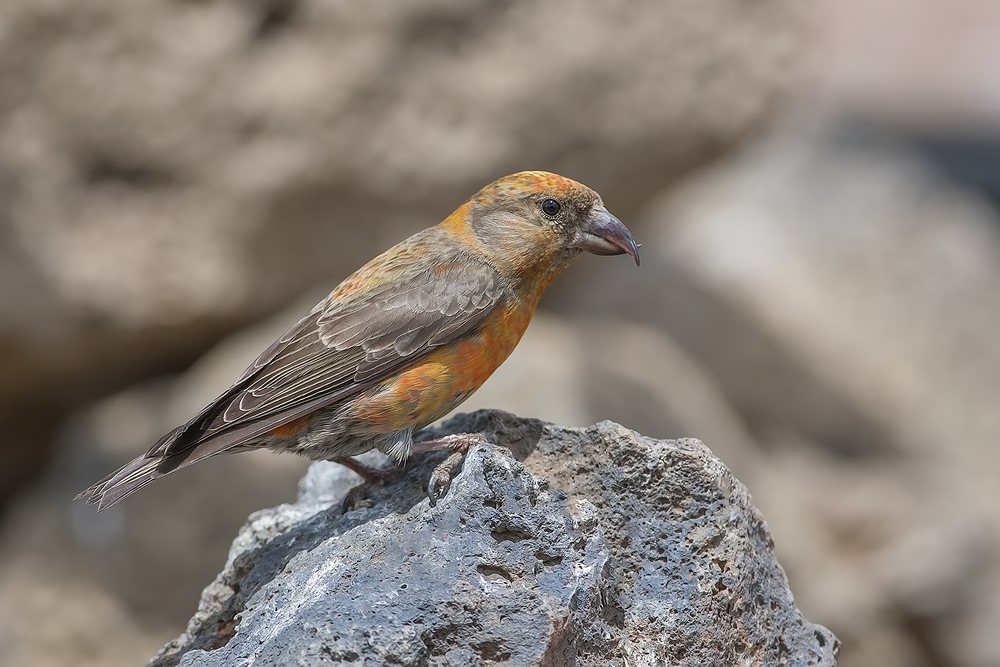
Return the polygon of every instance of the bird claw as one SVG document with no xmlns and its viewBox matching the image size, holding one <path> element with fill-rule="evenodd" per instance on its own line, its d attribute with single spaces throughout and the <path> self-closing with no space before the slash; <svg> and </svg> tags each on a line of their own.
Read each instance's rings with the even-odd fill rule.
<svg viewBox="0 0 1000 667">
<path fill-rule="evenodd" d="M 427 486 L 427 494 L 431 507 L 435 506 L 452 479 L 452 474 L 472 446 L 490 443 L 482 433 L 462 433 L 448 435 L 438 439 L 413 443 L 412 453 L 416 454 L 434 451 L 449 450 L 450 454 L 439 464 L 433 470 Z M 397 480 L 403 470 L 399 467 L 381 468 L 370 468 L 353 459 L 345 457 L 330 459 L 348 467 L 364 477 L 365 482 L 349 491 L 342 503 L 342 514 L 355 510 L 369 507 L 373 504 L 368 498 L 368 494 L 375 489 Z M 497 447 L 501 452 L 511 454 L 506 448 Z"/>
<path fill-rule="evenodd" d="M 470 447 L 479 444 L 488 444 L 486 437 L 480 433 L 459 433 L 445 436 L 435 440 L 414 443 L 414 452 L 418 453 L 431 451 L 450 450 L 451 452 L 448 457 L 434 468 L 428 482 L 427 495 L 431 507 L 436 506 L 437 500 L 444 495 L 439 493 L 451 482 L 452 473 L 464 457 Z"/>
<path fill-rule="evenodd" d="M 465 451 L 453 451 L 444 461 L 434 468 L 428 482 L 427 493 L 431 507 L 435 507 L 439 497 L 438 492 L 443 490 L 451 481 L 451 474 L 461 461 L 466 453 Z"/>
</svg>

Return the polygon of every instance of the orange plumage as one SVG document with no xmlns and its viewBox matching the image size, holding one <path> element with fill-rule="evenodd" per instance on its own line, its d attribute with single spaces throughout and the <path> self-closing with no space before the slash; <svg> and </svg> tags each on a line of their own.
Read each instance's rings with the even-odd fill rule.
<svg viewBox="0 0 1000 667">
<path fill-rule="evenodd" d="M 159 477 L 216 454 L 263 447 L 302 454 L 314 460 L 333 459 L 364 473 L 349 457 L 376 448 L 403 461 L 413 449 L 413 433 L 448 413 L 481 386 L 511 353 L 527 327 L 544 290 L 573 257 L 583 251 L 599 254 L 630 254 L 638 264 L 637 245 L 624 225 L 608 212 L 596 192 L 572 180 L 546 172 L 520 172 L 486 186 L 441 223 L 416 234 L 383 253 L 347 278 L 323 301 L 264 352 L 229 389 L 186 424 L 165 435 L 150 450 L 80 494 L 103 509 Z"/>
</svg>

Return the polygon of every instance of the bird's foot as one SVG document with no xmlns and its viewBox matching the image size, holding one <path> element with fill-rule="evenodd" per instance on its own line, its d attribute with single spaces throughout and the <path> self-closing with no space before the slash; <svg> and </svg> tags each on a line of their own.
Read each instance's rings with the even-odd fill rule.
<svg viewBox="0 0 1000 667">
<path fill-rule="evenodd" d="M 480 444 L 488 444 L 486 437 L 481 433 L 462 433 L 449 435 L 433 440 L 418 442 L 413 443 L 412 454 L 446 450 L 452 452 L 444 460 L 434 468 L 428 482 L 427 493 L 430 505 L 435 506 L 439 497 L 439 492 L 449 484 L 454 470 L 462 460 L 470 447 Z"/>
<path fill-rule="evenodd" d="M 371 506 L 368 496 L 374 489 L 395 481 L 401 477 L 402 468 L 395 464 L 377 468 L 365 465 L 351 457 L 336 457 L 327 460 L 343 465 L 362 477 L 363 483 L 351 489 L 346 495 L 342 504 L 342 513 Z"/>
</svg>

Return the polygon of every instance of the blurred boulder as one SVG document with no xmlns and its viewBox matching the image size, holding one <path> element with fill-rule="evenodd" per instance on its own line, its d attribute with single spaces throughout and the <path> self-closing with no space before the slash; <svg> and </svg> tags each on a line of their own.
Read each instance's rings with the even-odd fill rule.
<svg viewBox="0 0 1000 667">
<path fill-rule="evenodd" d="M 742 484 L 697 440 L 655 441 L 607 421 L 585 430 L 562 428 L 500 412 L 483 411 L 451 420 L 439 433 L 482 432 L 497 446 L 474 446 L 442 498 L 432 507 L 423 492 L 432 468 L 444 455 L 416 459 L 403 480 L 372 493 L 370 506 L 344 514 L 339 507 L 345 488 L 334 464 L 317 463 L 309 470 L 297 503 L 255 513 L 234 542 L 226 568 L 206 590 L 185 635 L 166 645 L 151 666 L 272 664 L 429 665 L 716 665 L 731 664 L 836 665 L 839 642 L 827 629 L 808 623 L 795 607 L 781 568 L 773 556 L 769 531 Z"/>
<path fill-rule="evenodd" d="M 378 5 L 310 0 L 98 2 L 25 1 L 0 6 L 0 396 L 4 465 L 0 470 L 0 496 L 41 461 L 61 411 L 142 377 L 184 367 L 221 335 L 272 310 L 284 300 L 319 281 L 332 283 L 394 241 L 440 219 L 479 187 L 502 174 L 526 168 L 548 168 L 579 178 L 599 190 L 619 216 L 628 217 L 667 182 L 722 153 L 769 119 L 790 79 L 800 27 L 797 11 L 788 0 L 703 2 L 459 2 L 445 0 Z"/>
<path fill-rule="evenodd" d="M 651 209 L 650 218 L 659 227 L 659 238 L 646 244 L 644 259 L 654 257 L 732 311 L 752 338 L 766 340 L 798 369 L 798 396 L 783 403 L 773 381 L 757 380 L 768 428 L 751 430 L 765 455 L 755 470 L 755 499 L 769 517 L 781 557 L 805 613 L 835 629 L 844 642 L 844 667 L 926 665 L 980 666 L 1000 664 L 994 630 L 1000 623 L 1000 410 L 1000 215 L 984 198 L 951 184 L 904 144 L 869 129 L 802 125 L 762 142 L 722 168 L 688 182 Z M 837 444 L 833 431 L 791 409 L 825 396 L 836 398 L 849 447 Z M 761 412 L 741 409 L 742 388 L 722 372 L 711 375 L 750 425 Z M 725 359 L 739 354 L 739 346 L 728 346 Z"/>
<path fill-rule="evenodd" d="M 663 330 L 634 321 L 611 317 L 578 316 L 562 317 L 543 311 L 537 313 L 513 354 L 478 391 L 460 406 L 461 412 L 498 407 L 516 413 L 573 426 L 584 426 L 604 419 L 633 424 L 636 429 L 654 438 L 676 438 L 700 436 L 739 478 L 752 481 L 760 447 L 709 372 Z M 625 265 L 623 273 L 639 283 L 641 272 Z"/>
</svg>

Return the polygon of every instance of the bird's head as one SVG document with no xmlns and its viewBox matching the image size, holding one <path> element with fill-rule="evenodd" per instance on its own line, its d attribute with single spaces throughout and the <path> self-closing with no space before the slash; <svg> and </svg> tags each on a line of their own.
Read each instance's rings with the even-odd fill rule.
<svg viewBox="0 0 1000 667">
<path fill-rule="evenodd" d="M 521 273 L 531 264 L 558 272 L 570 258 L 584 251 L 599 255 L 629 254 L 639 265 L 638 245 L 625 225 L 607 210 L 599 195 L 587 186 L 556 174 L 540 171 L 527 171 L 504 177 L 485 187 L 470 200 L 461 216 L 486 252 L 495 256 L 499 264 L 507 264 Z"/>
</svg>

